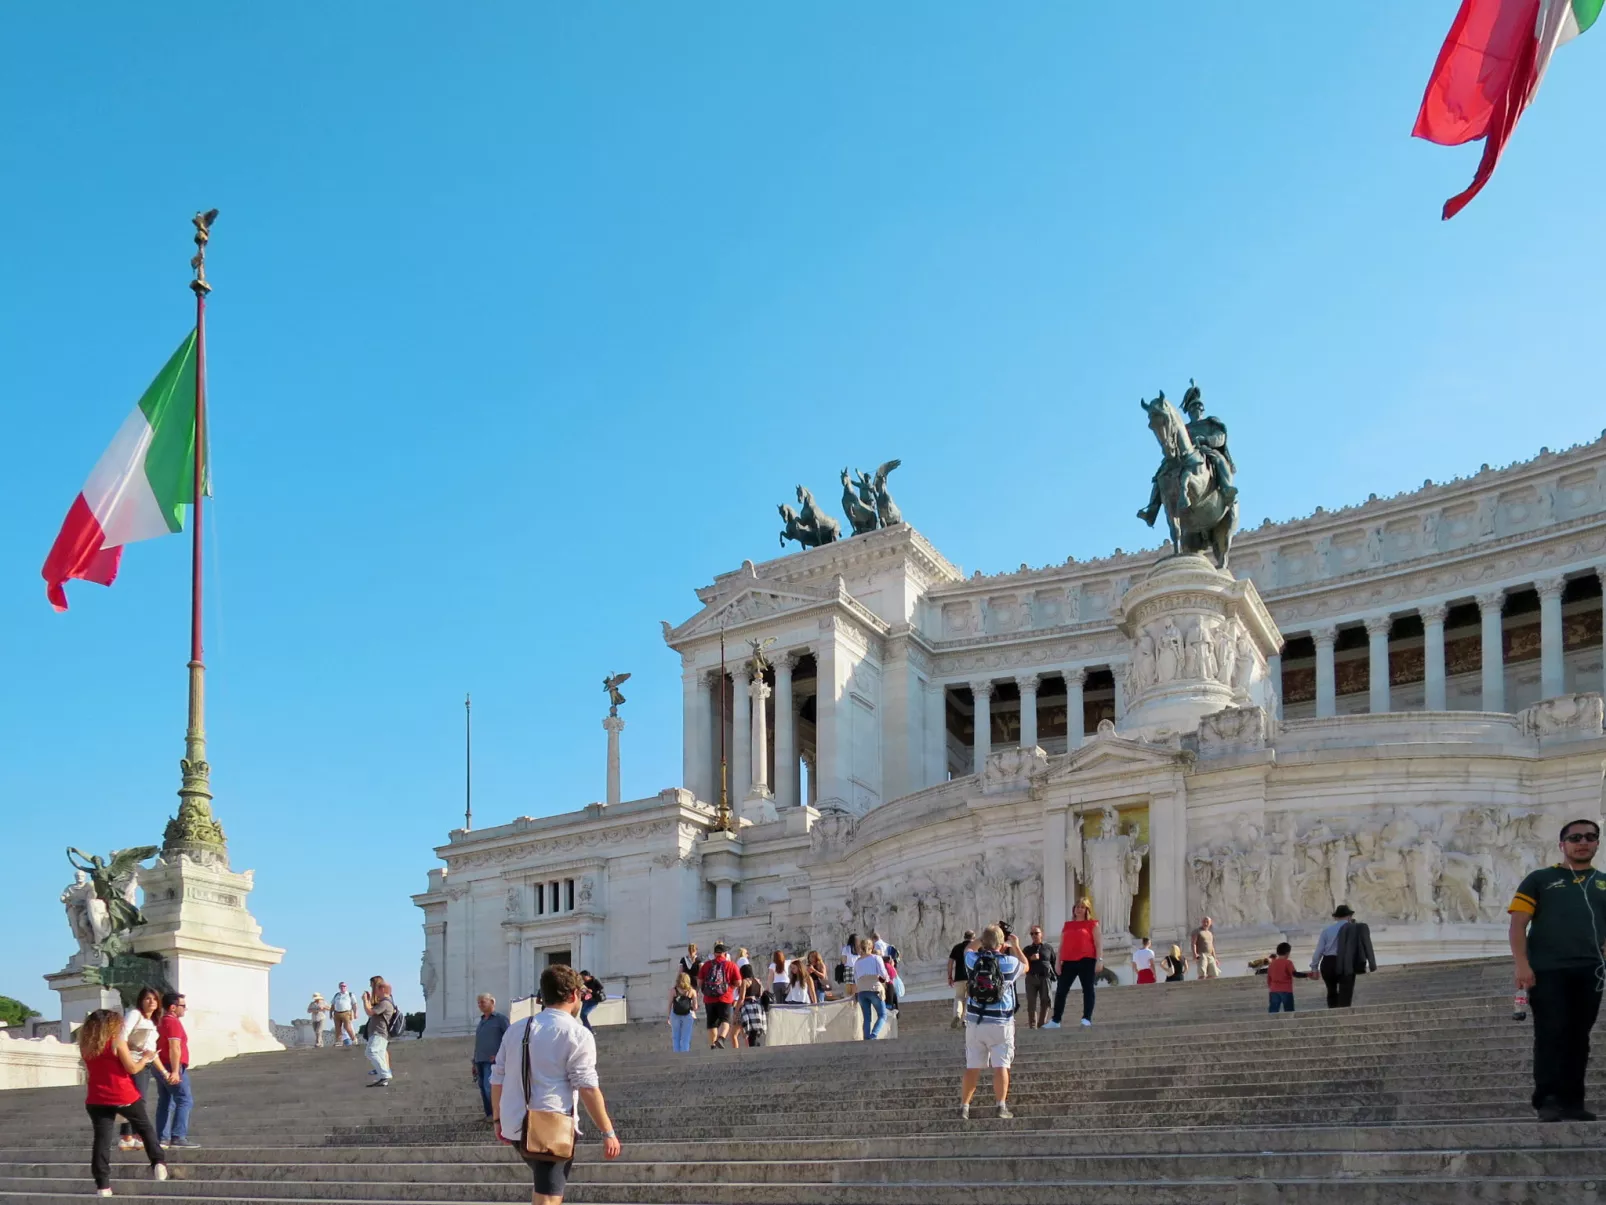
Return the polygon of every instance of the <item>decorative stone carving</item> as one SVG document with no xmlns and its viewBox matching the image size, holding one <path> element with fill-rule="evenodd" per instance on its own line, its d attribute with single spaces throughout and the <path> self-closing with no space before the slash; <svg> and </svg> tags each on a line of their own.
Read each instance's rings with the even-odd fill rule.
<svg viewBox="0 0 1606 1205">
<path fill-rule="evenodd" d="M 1030 789 L 1033 777 L 1046 772 L 1048 756 L 1040 747 L 1025 749 L 1018 746 L 1009 746 L 990 754 L 985 763 L 981 780 L 981 791 L 985 795 Z"/>
<path fill-rule="evenodd" d="M 858 818 L 845 810 L 834 808 L 822 810 L 809 832 L 811 850 L 816 858 L 839 856 L 850 846 L 857 831 Z"/>
<path fill-rule="evenodd" d="M 1136 843 L 1136 825 L 1126 832 L 1121 831 L 1119 813 L 1111 806 L 1101 810 L 1098 837 L 1084 838 L 1082 857 L 1096 915 L 1107 938 L 1118 940 L 1128 934 L 1133 897 L 1137 894 L 1143 858 L 1148 853 L 1148 846 Z"/>
<path fill-rule="evenodd" d="M 1518 721 L 1522 731 L 1528 736 L 1543 739 L 1584 739 L 1601 736 L 1606 715 L 1606 703 L 1600 693 L 1560 695 L 1544 700 L 1518 713 Z"/>
<path fill-rule="evenodd" d="M 510 886 L 507 890 L 505 904 L 505 914 L 508 919 L 516 919 L 521 917 L 523 911 L 520 887 Z"/>
<path fill-rule="evenodd" d="M 941 961 L 966 929 L 979 930 L 983 925 L 1002 919 L 1021 932 L 1031 923 L 1044 923 L 1041 866 L 1030 850 L 1011 850 L 1000 852 L 989 851 L 965 863 L 895 874 L 849 894 L 845 906 L 838 912 L 822 901 L 814 910 L 810 940 L 815 947 L 824 950 L 836 949 L 849 931 L 864 933 L 874 929 L 899 946 L 905 961 L 932 963 Z"/>
<path fill-rule="evenodd" d="M 1213 756 L 1231 752 L 1239 752 L 1265 748 L 1271 740 L 1273 726 L 1268 711 L 1258 706 L 1228 708 L 1201 718 L 1197 735 L 1197 747 L 1201 756 Z"/>
</svg>

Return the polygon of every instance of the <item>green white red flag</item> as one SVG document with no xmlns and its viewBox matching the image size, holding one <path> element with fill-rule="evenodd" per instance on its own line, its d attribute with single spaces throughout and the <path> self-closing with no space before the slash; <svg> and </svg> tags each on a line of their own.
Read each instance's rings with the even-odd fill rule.
<svg viewBox="0 0 1606 1205">
<path fill-rule="evenodd" d="M 42 568 L 49 600 L 57 611 L 67 610 L 64 582 L 80 578 L 109 586 L 116 578 L 124 545 L 183 530 L 184 506 L 193 502 L 196 425 L 196 332 L 192 330 L 156 377 L 95 466 L 71 507 Z"/>
<path fill-rule="evenodd" d="M 1448 219 L 1460 211 L 1487 183 L 1523 111 L 1532 101 L 1557 48 L 1589 28 L 1598 20 L 1606 0 L 1463 0 L 1429 80 L 1412 134 L 1441 145 L 1457 145 L 1483 137 L 1485 143 L 1482 157 L 1470 187 L 1444 203 L 1443 218 Z"/>
</svg>

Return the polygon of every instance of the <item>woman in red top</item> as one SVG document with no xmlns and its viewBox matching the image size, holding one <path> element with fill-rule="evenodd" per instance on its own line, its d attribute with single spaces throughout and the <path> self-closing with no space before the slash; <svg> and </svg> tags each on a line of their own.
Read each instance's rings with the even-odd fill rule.
<svg viewBox="0 0 1606 1205">
<path fill-rule="evenodd" d="M 98 1196 L 112 1196 L 110 1185 L 110 1153 L 120 1114 L 132 1124 L 143 1142 L 154 1180 L 168 1179 L 164 1152 L 143 1103 L 141 1091 L 132 1078 L 155 1059 L 154 1053 L 132 1054 L 123 1035 L 123 1017 L 114 1010 L 103 1009 L 92 1012 L 81 1025 L 77 1039 L 87 1078 L 86 1108 L 93 1125 L 92 1170 Z"/>
<path fill-rule="evenodd" d="M 1059 1028 L 1073 978 L 1081 979 L 1083 999 L 1082 1026 L 1091 1026 L 1094 1008 L 1096 975 L 1102 968 L 1102 938 L 1099 922 L 1094 918 L 1090 901 L 1084 898 L 1078 901 L 1073 908 L 1071 920 L 1065 922 L 1062 931 L 1060 954 L 1061 965 L 1056 990 L 1053 1017 L 1043 1028 Z"/>
</svg>

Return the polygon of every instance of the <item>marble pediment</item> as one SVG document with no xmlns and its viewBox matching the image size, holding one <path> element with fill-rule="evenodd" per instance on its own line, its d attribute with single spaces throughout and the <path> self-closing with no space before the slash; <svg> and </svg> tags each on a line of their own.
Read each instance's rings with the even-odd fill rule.
<svg viewBox="0 0 1606 1205">
<path fill-rule="evenodd" d="M 1182 749 L 1179 743 L 1136 740 L 1121 736 L 1105 720 L 1097 733 L 1080 748 L 1058 760 L 1046 777 L 1047 785 L 1096 776 L 1131 774 L 1149 771 L 1172 771 L 1185 766 L 1192 760 L 1192 754 Z"/>
<path fill-rule="evenodd" d="M 674 644 L 701 636 L 779 617 L 818 606 L 835 598 L 834 592 L 792 586 L 778 587 L 765 583 L 753 583 L 722 599 L 706 605 L 703 610 L 676 628 L 664 623 L 666 643 Z"/>
</svg>

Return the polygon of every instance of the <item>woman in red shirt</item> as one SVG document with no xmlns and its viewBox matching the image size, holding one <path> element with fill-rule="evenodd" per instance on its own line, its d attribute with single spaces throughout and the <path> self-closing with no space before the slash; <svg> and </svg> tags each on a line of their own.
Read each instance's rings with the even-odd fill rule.
<svg viewBox="0 0 1606 1205">
<path fill-rule="evenodd" d="M 123 1017 L 114 1010 L 103 1009 L 92 1012 L 79 1028 L 78 1043 L 86 1071 L 86 1108 L 93 1125 L 92 1170 L 98 1196 L 112 1196 L 110 1184 L 110 1155 L 119 1114 L 128 1120 L 142 1139 L 154 1179 L 167 1180 L 165 1154 L 146 1111 L 141 1092 L 132 1077 L 156 1059 L 154 1053 L 132 1054 L 123 1035 Z"/>
<path fill-rule="evenodd" d="M 1071 920 L 1065 922 L 1062 931 L 1060 954 L 1061 965 L 1055 995 L 1053 1018 L 1043 1028 L 1059 1028 L 1073 978 L 1081 979 L 1083 999 L 1082 1026 L 1091 1026 L 1094 1008 L 1096 975 L 1102 968 L 1102 939 L 1099 921 L 1094 918 L 1090 901 L 1084 898 L 1078 901 L 1073 908 Z"/>
</svg>

